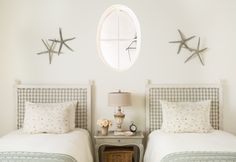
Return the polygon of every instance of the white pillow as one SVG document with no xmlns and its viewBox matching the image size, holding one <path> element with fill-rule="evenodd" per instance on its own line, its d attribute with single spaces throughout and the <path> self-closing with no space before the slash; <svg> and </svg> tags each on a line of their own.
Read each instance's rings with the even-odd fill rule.
<svg viewBox="0 0 236 162">
<path fill-rule="evenodd" d="M 192 102 L 173 102 L 161 101 L 160 100 L 162 109 L 163 121 L 161 129 L 165 132 L 178 133 L 190 132 L 201 133 L 206 133 L 211 131 L 212 129 L 210 122 L 210 113 L 211 101 L 207 100 L 208 101 Z"/>
<path fill-rule="evenodd" d="M 75 128 L 75 116 L 76 102 L 55 103 L 36 103 L 26 102 L 25 105 L 25 112 L 23 130 L 28 133 L 66 133 Z"/>
</svg>

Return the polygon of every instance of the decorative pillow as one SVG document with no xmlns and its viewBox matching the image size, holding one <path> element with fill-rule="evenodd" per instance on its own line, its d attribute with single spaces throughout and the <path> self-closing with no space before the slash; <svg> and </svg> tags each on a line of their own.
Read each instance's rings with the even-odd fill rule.
<svg viewBox="0 0 236 162">
<path fill-rule="evenodd" d="M 25 112 L 24 123 L 23 128 L 24 132 L 31 133 L 66 133 L 75 128 L 75 116 L 76 102 L 55 103 L 36 103 L 26 102 L 25 105 Z"/>
<path fill-rule="evenodd" d="M 181 133 L 187 132 L 204 133 L 210 132 L 212 129 L 210 122 L 210 111 L 211 101 L 207 100 L 208 101 L 192 102 L 174 102 L 160 101 L 161 103 L 163 119 L 162 128 L 161 128 L 164 132 Z"/>
</svg>

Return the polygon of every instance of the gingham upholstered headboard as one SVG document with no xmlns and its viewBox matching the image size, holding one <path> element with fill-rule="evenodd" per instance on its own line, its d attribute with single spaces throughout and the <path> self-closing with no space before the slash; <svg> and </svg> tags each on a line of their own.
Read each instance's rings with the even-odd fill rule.
<svg viewBox="0 0 236 162">
<path fill-rule="evenodd" d="M 91 131 L 91 86 L 90 84 L 87 84 L 83 85 L 16 85 L 16 98 L 17 120 L 17 127 L 18 129 L 22 127 L 23 126 L 25 101 L 27 101 L 35 103 L 56 103 L 70 101 L 78 101 L 75 117 L 75 126 L 81 128 L 87 129 L 87 130 Z"/>
<path fill-rule="evenodd" d="M 160 100 L 163 100 L 173 102 L 193 102 L 205 100 L 211 100 L 211 106 L 210 121 L 213 128 L 218 129 L 222 129 L 222 89 L 220 84 L 214 85 L 161 85 L 149 84 L 148 86 L 147 84 L 146 101 L 146 132 L 148 133 L 154 130 L 159 129 L 160 129 L 162 122 L 162 112 L 160 102 Z"/>
</svg>

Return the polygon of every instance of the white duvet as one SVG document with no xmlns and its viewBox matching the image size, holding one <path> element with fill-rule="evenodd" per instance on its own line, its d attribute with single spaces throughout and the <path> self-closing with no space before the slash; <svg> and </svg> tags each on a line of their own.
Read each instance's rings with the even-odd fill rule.
<svg viewBox="0 0 236 162">
<path fill-rule="evenodd" d="M 148 137 L 147 146 L 146 151 L 144 157 L 144 162 L 160 162 L 161 159 L 165 156 L 171 153 L 185 151 L 230 151 L 236 152 L 236 136 L 233 135 L 223 131 L 214 131 L 211 133 L 166 133 L 159 131 L 161 130 L 156 130 L 151 133 Z"/>
<path fill-rule="evenodd" d="M 68 133 L 62 134 L 26 134 L 21 131 L 23 130 L 18 130 L 0 138 L 0 151 L 22 151 L 35 152 L 54 153 L 58 153 L 65 154 L 69 155 L 73 157 L 79 162 L 93 162 L 93 160 L 91 142 L 90 136 L 87 130 L 81 129 L 75 129 L 75 130 Z"/>
</svg>

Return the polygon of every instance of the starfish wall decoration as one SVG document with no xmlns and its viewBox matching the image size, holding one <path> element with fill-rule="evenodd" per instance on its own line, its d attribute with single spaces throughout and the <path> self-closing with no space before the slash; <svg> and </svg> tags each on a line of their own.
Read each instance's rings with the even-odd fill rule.
<svg viewBox="0 0 236 162">
<path fill-rule="evenodd" d="M 181 31 L 179 29 L 178 31 L 180 35 L 181 39 L 182 40 L 175 41 L 171 41 L 168 43 L 179 43 L 179 46 L 177 54 L 179 54 L 182 48 L 184 48 L 191 52 L 193 52 L 185 61 L 185 63 L 189 61 L 192 58 L 197 55 L 202 65 L 204 66 L 204 64 L 203 60 L 201 56 L 201 52 L 202 54 L 207 48 L 200 49 L 200 38 L 199 36 L 197 47 L 196 49 L 192 48 L 187 45 L 187 42 L 192 39 L 196 37 L 194 36 L 192 36 L 188 38 L 185 38 L 185 37 Z"/>
<path fill-rule="evenodd" d="M 185 60 L 185 63 L 189 61 L 193 56 L 197 55 L 202 65 L 204 65 L 203 59 L 202 59 L 200 54 L 206 50 L 207 48 L 200 49 L 200 37 L 198 40 L 198 44 L 196 49 L 193 49 L 194 52 Z"/>
<path fill-rule="evenodd" d="M 60 44 L 58 52 L 58 54 L 59 56 L 63 45 L 67 47 L 69 50 L 73 52 L 73 48 L 72 50 L 66 43 L 67 42 L 75 39 L 75 37 L 66 39 L 63 39 L 62 32 L 61 28 L 59 28 L 59 30 L 60 40 L 55 40 L 57 39 L 52 40 L 54 39 L 50 39 L 48 40 L 53 41 L 57 43 L 61 43 Z"/>
<path fill-rule="evenodd" d="M 179 54 L 181 50 L 183 47 L 189 49 L 188 44 L 187 46 L 187 42 L 195 37 L 196 36 L 192 36 L 188 38 L 185 38 L 184 34 L 179 30 L 178 31 L 180 35 L 181 39 L 182 40 L 175 41 L 171 41 L 168 43 L 179 43 L 179 46 L 177 54 Z"/>
<path fill-rule="evenodd" d="M 126 51 L 128 52 L 130 63 L 131 61 L 130 50 L 132 50 L 136 49 L 137 38 L 136 34 L 133 39 L 126 49 Z"/>
<path fill-rule="evenodd" d="M 54 53 L 58 53 L 58 52 L 53 50 L 55 49 L 57 43 L 56 42 L 52 42 L 50 45 L 47 40 L 43 40 L 42 38 L 42 41 L 45 46 L 47 50 L 42 52 L 37 53 L 38 55 L 47 54 L 49 55 L 49 62 L 51 65 L 53 55 Z"/>
<path fill-rule="evenodd" d="M 53 55 L 56 54 L 59 56 L 61 53 L 62 55 L 62 49 L 63 45 L 67 47 L 70 51 L 73 51 L 73 49 L 69 47 L 66 43 L 67 42 L 75 39 L 75 37 L 66 39 L 63 39 L 62 32 L 61 28 L 59 28 L 59 32 L 60 38 L 59 40 L 55 39 L 42 40 L 43 43 L 46 48 L 46 51 L 41 52 L 37 53 L 39 55 L 44 54 L 48 54 L 49 56 L 49 62 L 51 65 L 52 61 Z M 60 44 L 58 49 L 56 52 L 55 49 L 57 45 L 58 42 Z M 50 45 L 48 41 L 52 42 Z"/>
</svg>

